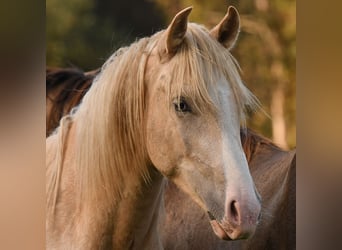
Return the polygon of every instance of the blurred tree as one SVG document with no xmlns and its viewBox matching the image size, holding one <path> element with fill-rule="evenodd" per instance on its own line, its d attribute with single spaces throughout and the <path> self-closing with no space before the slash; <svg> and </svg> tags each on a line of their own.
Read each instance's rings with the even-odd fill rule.
<svg viewBox="0 0 342 250">
<path fill-rule="evenodd" d="M 47 63 L 50 64 L 57 65 L 76 64 L 81 61 L 87 61 L 87 57 L 92 58 L 93 51 L 87 42 L 86 37 L 90 30 L 92 30 L 95 18 L 92 12 L 93 4 L 91 0 L 49 0 L 46 2 L 47 30 L 46 34 L 47 36 Z M 82 54 L 81 51 L 86 52 Z"/>
<path fill-rule="evenodd" d="M 267 113 L 271 114 L 271 120 L 260 113 L 253 116 L 249 123 L 251 127 L 257 128 L 267 135 L 272 136 L 274 141 L 284 148 L 293 147 L 296 143 L 295 108 L 295 62 L 296 58 L 295 43 L 296 36 L 295 1 L 291 0 L 287 1 L 281 1 L 256 0 L 252 1 L 244 1 L 246 12 L 242 8 L 242 35 L 235 52 L 238 59 L 244 71 L 243 75 L 246 83 L 260 99 Z"/>
<path fill-rule="evenodd" d="M 149 1 L 133 0 L 120 1 L 106 0 L 47 0 L 46 4 L 47 36 L 47 64 L 59 66 L 63 67 L 72 65 L 80 67 L 85 70 L 90 70 L 100 67 L 104 62 L 106 58 L 118 48 L 131 43 L 138 37 L 142 37 L 150 35 L 163 28 L 165 24 L 165 19 L 161 14 L 156 5 Z"/>
</svg>

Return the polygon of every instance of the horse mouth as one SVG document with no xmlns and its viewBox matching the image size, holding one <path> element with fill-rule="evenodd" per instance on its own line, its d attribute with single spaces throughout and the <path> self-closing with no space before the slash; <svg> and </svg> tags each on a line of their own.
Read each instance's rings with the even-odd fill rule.
<svg viewBox="0 0 342 250">
<path fill-rule="evenodd" d="M 238 231 L 240 230 L 234 230 L 232 226 L 227 223 L 224 223 L 224 225 L 217 221 L 217 220 L 208 210 L 208 214 L 210 219 L 210 223 L 213 230 L 217 237 L 221 238 L 220 239 L 229 241 L 236 240 L 245 239 L 249 238 L 250 235 L 248 233 L 244 234 L 242 234 Z"/>
<path fill-rule="evenodd" d="M 228 235 L 227 233 L 216 220 L 211 220 L 210 223 L 214 232 L 220 239 L 230 241 L 228 240 L 232 240 Z"/>
<path fill-rule="evenodd" d="M 209 211 L 207 212 L 210 220 L 210 223 L 214 232 L 220 239 L 225 240 L 232 240 L 229 236 L 228 234 L 223 228 L 213 215 Z"/>
</svg>

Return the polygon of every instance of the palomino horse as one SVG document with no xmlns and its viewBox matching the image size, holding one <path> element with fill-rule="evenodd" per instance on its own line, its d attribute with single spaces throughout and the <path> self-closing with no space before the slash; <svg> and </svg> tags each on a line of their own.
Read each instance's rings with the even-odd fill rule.
<svg viewBox="0 0 342 250">
<path fill-rule="evenodd" d="M 280 249 L 295 249 L 295 164 L 294 151 L 290 152 L 282 150 L 267 139 L 262 137 L 247 129 L 241 129 L 241 139 L 253 179 L 263 199 L 262 219 L 253 237 L 245 241 L 224 242 L 218 239 L 213 233 L 207 222 L 207 215 L 181 191 L 171 182 L 165 187 L 166 223 L 162 222 L 161 229 L 163 236 L 163 246 L 167 249 Z M 52 104 L 60 106 L 47 110 L 47 116 L 54 120 L 53 124 L 47 120 L 47 129 L 51 131 L 56 128 L 61 116 L 67 114 L 73 106 L 78 105 L 89 86 L 91 80 L 97 75 L 98 69 L 92 72 L 84 73 L 76 69 L 47 69 L 47 96 L 55 96 L 54 100 L 59 100 Z M 56 115 L 49 115 L 50 110 L 61 110 Z M 65 96 L 68 92 L 68 98 L 60 98 Z"/>
<path fill-rule="evenodd" d="M 47 140 L 47 215 L 46 219 L 47 247 L 51 249 L 161 249 L 162 245 L 158 230 L 159 214 L 163 198 L 166 177 L 192 198 L 209 217 L 213 231 L 221 239 L 233 240 L 249 238 L 255 231 L 260 215 L 261 205 L 249 171 L 246 158 L 242 148 L 239 133 L 240 120 L 244 118 L 245 105 L 255 106 L 255 98 L 242 83 L 234 60 L 229 51 L 235 42 L 239 31 L 239 15 L 233 7 L 229 7 L 227 14 L 219 24 L 210 32 L 200 25 L 186 22 L 192 8 L 187 8 L 176 15 L 167 29 L 147 38 L 143 38 L 130 46 L 120 50 L 110 57 L 75 112 L 63 118 L 60 127 Z"/>
</svg>

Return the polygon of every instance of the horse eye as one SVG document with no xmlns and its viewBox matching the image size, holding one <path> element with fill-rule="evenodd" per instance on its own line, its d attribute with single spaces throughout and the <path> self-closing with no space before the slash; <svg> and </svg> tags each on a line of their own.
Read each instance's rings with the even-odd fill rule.
<svg viewBox="0 0 342 250">
<path fill-rule="evenodd" d="M 178 112 L 182 112 L 182 113 L 186 112 L 190 112 L 191 110 L 189 106 L 184 100 L 180 99 L 178 103 L 178 101 L 174 103 L 175 110 Z"/>
</svg>

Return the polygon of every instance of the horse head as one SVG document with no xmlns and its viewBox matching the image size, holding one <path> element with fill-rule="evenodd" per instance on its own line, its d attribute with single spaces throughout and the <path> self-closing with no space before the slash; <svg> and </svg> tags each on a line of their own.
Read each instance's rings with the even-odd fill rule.
<svg viewBox="0 0 342 250">
<path fill-rule="evenodd" d="M 234 60 L 229 51 L 236 41 L 239 31 L 239 15 L 235 7 L 229 7 L 226 15 L 219 24 L 209 31 L 202 26 L 187 22 L 192 7 L 183 10 L 176 15 L 167 29 L 159 34 L 153 49 L 148 58 L 145 71 L 146 97 L 146 121 L 145 128 L 146 144 L 148 155 L 154 167 L 192 197 L 202 209 L 208 212 L 212 227 L 216 235 L 222 239 L 231 240 L 247 238 L 253 234 L 258 223 L 261 207 L 259 198 L 249 171 L 248 164 L 241 145 L 240 136 L 240 123 L 243 116 L 244 106 L 253 102 L 253 96 L 242 83 Z"/>
</svg>

